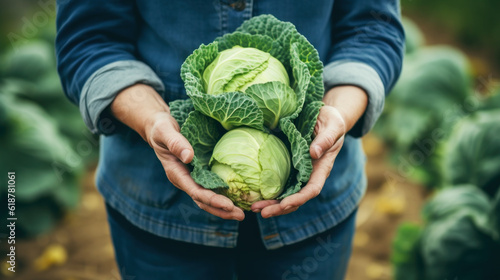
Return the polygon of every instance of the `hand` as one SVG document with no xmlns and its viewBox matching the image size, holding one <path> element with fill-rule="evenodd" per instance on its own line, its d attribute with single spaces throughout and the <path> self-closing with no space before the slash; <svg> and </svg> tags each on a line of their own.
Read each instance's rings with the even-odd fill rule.
<svg viewBox="0 0 500 280">
<path fill-rule="evenodd" d="M 256 202 L 251 206 L 252 210 L 258 212 L 261 208 L 261 215 L 265 218 L 287 214 L 297 210 L 301 206 L 309 200 L 317 196 L 323 188 L 326 178 L 328 177 L 333 166 L 334 161 L 341 148 L 344 141 L 344 136 L 346 132 L 346 127 L 345 122 L 336 108 L 326 105 L 321 108 L 315 128 L 315 138 L 310 147 L 310 153 L 313 160 L 313 170 L 307 184 L 297 193 L 289 196 L 280 201 L 274 200 L 267 200 Z"/>
<path fill-rule="evenodd" d="M 315 138 L 311 144 L 310 153 L 313 160 L 313 170 L 307 184 L 297 193 L 289 196 L 280 201 L 276 200 L 269 200 L 259 201 L 251 205 L 252 212 L 261 212 L 262 218 L 267 218 L 275 216 L 287 214 L 297 210 L 300 206 L 319 195 L 333 167 L 334 162 L 343 144 L 345 134 L 350 130 L 365 111 L 367 104 L 367 95 L 362 89 L 352 86 L 340 86 L 332 89 L 326 94 L 324 99 L 325 105 L 321 108 L 314 131 Z"/>
<path fill-rule="evenodd" d="M 190 175 L 189 170 L 185 164 L 189 163 L 193 159 L 194 153 L 193 149 L 188 141 L 180 132 L 179 126 L 175 119 L 170 115 L 169 109 L 163 100 L 151 87 L 143 85 L 136 85 L 122 91 L 113 102 L 111 106 L 111 110 L 115 117 L 139 133 L 149 144 L 154 150 L 163 167 L 168 178 L 172 184 L 189 195 L 200 208 L 218 217 L 225 219 L 244 220 L 244 215 L 243 210 L 237 207 L 226 197 L 204 188 L 195 183 Z"/>
</svg>

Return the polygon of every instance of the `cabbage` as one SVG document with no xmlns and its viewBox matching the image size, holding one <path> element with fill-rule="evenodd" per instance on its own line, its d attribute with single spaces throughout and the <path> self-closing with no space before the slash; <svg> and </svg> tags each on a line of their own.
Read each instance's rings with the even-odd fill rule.
<svg viewBox="0 0 500 280">
<path fill-rule="evenodd" d="M 457 186 L 440 192 L 437 196 L 427 203 L 423 211 L 424 218 L 427 222 L 426 227 L 422 232 L 420 252 L 422 256 L 424 266 L 422 279 L 429 280 L 452 279 L 458 276 L 462 279 L 498 279 L 499 273 L 497 262 L 499 254 L 499 247 L 489 234 L 490 230 L 485 227 L 487 216 L 491 208 L 491 204 L 488 198 L 481 190 L 474 186 Z"/>
<path fill-rule="evenodd" d="M 273 129 L 277 126 L 280 118 L 290 115 L 296 110 L 297 106 L 296 94 L 289 86 L 289 77 L 284 67 L 281 62 L 267 53 L 254 48 L 243 48 L 239 46 L 234 46 L 233 48 L 220 52 L 217 57 L 205 70 L 203 76 L 206 92 L 209 94 L 220 94 L 226 92 L 240 91 L 246 93 L 256 101 L 258 106 L 263 111 L 264 123 L 268 128 Z M 238 124 L 222 122 L 222 125 L 229 130 L 233 125 L 238 125 Z M 266 86 L 262 85 L 268 82 L 276 82 Z"/>
<path fill-rule="evenodd" d="M 477 186 L 487 193 L 490 197 L 494 196 L 500 184 L 500 109 L 478 112 L 463 119 L 458 122 L 454 129 L 446 146 L 447 155 L 444 159 L 444 170 L 446 182 L 451 185 L 464 184 L 472 184 Z"/>
<path fill-rule="evenodd" d="M 171 113 L 181 127 L 181 132 L 194 148 L 194 157 L 191 163 L 191 175 L 195 182 L 204 187 L 229 196 L 239 206 L 247 210 L 252 202 L 262 199 L 281 199 L 299 191 L 308 180 L 312 171 L 312 162 L 309 152 L 313 132 L 322 102 L 324 91 L 322 75 L 323 67 L 316 49 L 298 32 L 293 24 L 280 21 L 270 15 L 261 15 L 244 22 L 236 31 L 218 38 L 208 45 L 202 45 L 187 57 L 181 68 L 181 74 L 189 99 L 169 103 Z M 247 158 L 235 157 L 240 151 L 245 151 Z M 243 135 L 242 131 L 253 131 Z M 228 158 L 235 159 L 230 161 L 222 161 Z"/>
<path fill-rule="evenodd" d="M 250 210 L 251 203 L 264 199 L 274 199 L 280 195 L 283 189 L 290 173 L 291 162 L 289 153 L 283 142 L 275 136 L 250 128 L 239 128 L 227 132 L 218 142 L 215 147 L 210 161 L 211 171 L 218 175 L 230 187 L 223 192 L 234 201 L 236 205 L 246 210 Z"/>
<path fill-rule="evenodd" d="M 392 262 L 395 266 L 395 280 L 431 280 L 454 279 L 474 280 L 479 279 L 499 279 L 500 273 L 497 260 L 500 255 L 500 245 L 496 228 L 498 219 L 498 204 L 491 203 L 487 195 L 474 185 L 459 185 L 442 190 L 426 204 L 422 211 L 425 224 L 423 228 L 416 226 L 401 225 L 393 246 Z"/>
<path fill-rule="evenodd" d="M 244 91 L 251 85 L 264 83 L 272 81 L 279 81 L 289 86 L 289 77 L 283 65 L 278 60 L 267 53 L 254 48 L 243 48 L 239 46 L 234 46 L 233 48 L 220 52 L 217 57 L 205 70 L 203 75 L 203 79 L 205 83 L 207 93 L 212 94 L 219 94 L 224 92 L 237 91 Z"/>
</svg>

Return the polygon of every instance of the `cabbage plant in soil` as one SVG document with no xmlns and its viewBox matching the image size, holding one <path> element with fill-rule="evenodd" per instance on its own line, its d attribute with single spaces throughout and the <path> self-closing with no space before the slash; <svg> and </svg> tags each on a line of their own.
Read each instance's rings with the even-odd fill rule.
<svg viewBox="0 0 500 280">
<path fill-rule="evenodd" d="M 321 106 L 324 92 L 322 76 L 323 66 L 316 49 L 298 32 L 293 24 L 280 21 L 271 15 L 261 15 L 244 22 L 236 31 L 218 38 L 208 45 L 202 45 L 187 58 L 181 68 L 181 74 L 189 99 L 170 102 L 171 113 L 181 127 L 181 132 L 192 145 L 195 153 L 191 166 L 191 175 L 196 182 L 205 188 L 227 194 L 230 187 L 227 178 L 222 178 L 211 170 L 210 164 L 214 148 L 226 131 L 241 127 L 246 127 L 277 136 L 291 156 L 291 166 L 282 192 L 265 199 L 275 198 L 280 199 L 299 191 L 308 180 L 312 171 L 312 162 L 309 152 L 312 135 Z M 249 210 L 249 201 L 240 203 L 236 201 L 243 209 Z M 222 144 L 223 149 L 236 150 Z"/>
</svg>

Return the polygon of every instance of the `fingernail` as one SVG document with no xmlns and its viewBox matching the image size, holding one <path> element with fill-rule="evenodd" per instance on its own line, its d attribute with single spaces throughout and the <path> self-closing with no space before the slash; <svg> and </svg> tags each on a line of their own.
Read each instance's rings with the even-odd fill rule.
<svg viewBox="0 0 500 280">
<path fill-rule="evenodd" d="M 190 154 L 190 151 L 187 149 L 185 149 L 181 152 L 180 157 L 181 161 L 185 163 L 187 162 L 185 161 L 187 161 Z"/>
<path fill-rule="evenodd" d="M 314 149 L 315 152 L 317 157 L 319 158 L 321 156 L 322 152 L 320 147 L 319 146 L 315 146 Z"/>
<path fill-rule="evenodd" d="M 262 209 L 256 208 L 258 209 L 255 209 L 251 210 L 255 213 L 257 213 L 261 212 Z"/>
<path fill-rule="evenodd" d="M 287 210 L 291 209 L 291 206 L 286 206 L 283 211 L 287 211 Z"/>
</svg>

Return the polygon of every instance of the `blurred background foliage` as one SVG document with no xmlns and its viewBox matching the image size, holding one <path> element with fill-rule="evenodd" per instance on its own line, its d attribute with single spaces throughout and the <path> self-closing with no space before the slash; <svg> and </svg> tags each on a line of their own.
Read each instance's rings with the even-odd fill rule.
<svg viewBox="0 0 500 280">
<path fill-rule="evenodd" d="M 488 79 L 475 76 L 485 70 L 477 69 L 466 54 L 454 45 L 426 45 L 426 36 L 413 21 L 406 18 L 404 24 L 407 37 L 407 47 L 400 79 L 388 98 L 383 114 L 374 129 L 374 133 L 388 146 L 388 159 L 401 175 L 427 188 L 428 198 L 421 210 L 421 223 L 404 223 L 399 226 L 393 241 L 391 259 L 394 269 L 393 276 L 395 280 L 486 279 L 500 279 L 500 268 L 497 261 L 500 256 L 500 87 L 494 75 L 496 70 L 487 71 Z M 482 60 L 488 61 L 490 69 L 497 69 L 500 47 L 500 37 L 491 34 L 500 34 L 499 23 L 490 10 L 498 10 L 500 2 L 496 1 L 469 2 L 465 1 L 420 1 L 404 2 L 405 11 L 419 22 L 432 21 L 444 26 L 456 39 L 456 44 L 464 49 L 477 48 L 485 50 Z"/>
<path fill-rule="evenodd" d="M 468 47 L 487 51 L 493 55 L 497 65 L 500 65 L 500 32 L 500 22 L 498 19 L 498 12 L 500 9 L 500 1 L 494 0 L 468 1 L 470 0 L 443 0 L 439 1 L 427 0 L 401 0 L 403 14 L 412 18 L 417 18 L 421 21 L 426 21 L 435 26 L 443 26 L 441 30 L 445 30 L 460 43 Z"/>
<path fill-rule="evenodd" d="M 421 210 L 421 222 L 400 224 L 392 242 L 391 260 L 393 268 L 392 278 L 410 280 L 457 279 L 500 279 L 500 273 L 497 264 L 500 253 L 500 88 L 497 80 L 500 61 L 500 22 L 497 18 L 500 2 L 496 0 L 471 1 L 459 0 L 401 0 L 407 37 L 403 72 L 399 81 L 387 99 L 384 112 L 371 135 L 365 142 L 371 142 L 375 136 L 383 145 L 384 160 L 405 179 L 421 186 L 427 200 Z M 0 5 L 0 109 L 0 172 L 17 171 L 16 215 L 19 219 L 17 231 L 19 237 L 34 237 L 51 231 L 68 212 L 76 208 L 81 200 L 81 180 L 96 163 L 99 141 L 85 129 L 77 108 L 65 98 L 57 76 L 54 48 L 55 30 L 55 0 L 1 0 Z M 398 196 L 378 198 L 377 211 L 396 215 L 405 209 L 408 200 L 404 201 Z M 376 247 L 367 241 L 377 236 L 377 232 L 361 232 L 354 241 Z M 431 45 L 427 42 L 446 37 L 446 44 Z M 0 188 L 0 201 L 6 201 L 6 187 Z M 377 267 L 369 267 L 371 276 L 380 274 Z M 0 219 L 5 220 L 6 211 L 0 211 Z M 478 53 L 482 62 L 478 64 L 475 60 Z"/>
<path fill-rule="evenodd" d="M 55 8 L 54 1 L 2 1 L 0 5 L 0 28 L 1 32 L 0 43 L 0 133 L 1 159 L 0 168 L 1 172 L 15 171 L 17 176 L 16 203 L 15 215 L 18 219 L 16 231 L 18 237 L 32 237 L 51 230 L 68 210 L 75 209 L 80 197 L 80 181 L 88 166 L 97 160 L 98 140 L 86 130 L 77 108 L 66 99 L 62 90 L 57 73 L 54 47 L 55 35 Z M 0 190 L 0 201 L 7 201 L 7 188 L 3 186 Z M 5 220 L 8 211 L 0 211 L 0 219 Z"/>
</svg>

